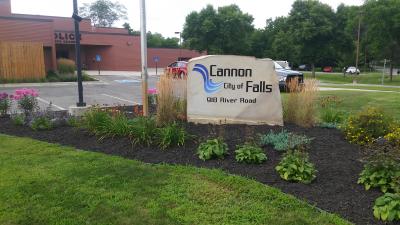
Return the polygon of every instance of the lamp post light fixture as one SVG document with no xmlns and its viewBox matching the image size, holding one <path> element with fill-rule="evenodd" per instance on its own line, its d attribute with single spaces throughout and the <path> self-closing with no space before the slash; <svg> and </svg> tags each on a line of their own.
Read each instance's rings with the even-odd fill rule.
<svg viewBox="0 0 400 225">
<path fill-rule="evenodd" d="M 175 33 L 175 34 L 179 34 L 179 49 L 180 47 L 179 56 L 179 60 L 181 60 L 182 56 L 182 34 L 181 36 L 182 33 L 178 31 L 176 32 Z"/>
<path fill-rule="evenodd" d="M 75 41 L 75 47 L 76 65 L 77 71 L 78 91 L 78 100 L 77 107 L 84 107 L 87 105 L 86 104 L 83 100 L 83 95 L 82 74 L 81 55 L 80 36 L 80 31 L 79 24 L 82 20 L 78 13 L 78 7 L 77 0 L 73 0 L 73 13 L 72 17 L 74 20 Z"/>
</svg>

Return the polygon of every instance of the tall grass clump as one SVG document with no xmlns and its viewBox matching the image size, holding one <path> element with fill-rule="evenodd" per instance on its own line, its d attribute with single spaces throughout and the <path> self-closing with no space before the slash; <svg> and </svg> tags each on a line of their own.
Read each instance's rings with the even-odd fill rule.
<svg viewBox="0 0 400 225">
<path fill-rule="evenodd" d="M 172 123 L 178 120 L 182 120 L 186 119 L 186 79 L 179 80 L 173 79 L 173 76 L 166 74 L 160 77 L 157 87 L 158 91 L 157 102 L 157 114 L 156 119 L 158 125 L 164 125 Z"/>
<path fill-rule="evenodd" d="M 57 60 L 57 62 L 58 70 L 60 74 L 65 74 L 72 75 L 76 72 L 75 71 L 76 66 L 74 61 L 69 59 L 61 58 Z"/>
<path fill-rule="evenodd" d="M 82 122 L 83 122 L 83 127 L 87 129 L 90 133 L 92 133 L 96 135 L 103 135 L 106 133 L 106 129 L 112 121 L 112 117 L 107 112 L 102 110 L 98 108 L 92 108 L 84 114 Z"/>
<path fill-rule="evenodd" d="M 316 100 L 318 92 L 318 85 L 317 80 L 313 79 L 306 79 L 303 85 L 299 84 L 297 79 L 292 79 L 288 84 L 288 88 L 289 94 L 287 100 L 284 105 L 284 118 L 286 122 L 294 123 L 300 126 L 305 127 L 310 127 L 315 125 L 317 116 L 317 111 Z"/>
</svg>

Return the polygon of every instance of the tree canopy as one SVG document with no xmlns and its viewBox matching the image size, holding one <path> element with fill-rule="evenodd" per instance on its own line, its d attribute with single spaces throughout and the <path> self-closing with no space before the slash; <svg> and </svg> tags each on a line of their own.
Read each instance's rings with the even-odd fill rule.
<svg viewBox="0 0 400 225">
<path fill-rule="evenodd" d="M 243 13 L 237 5 L 224 6 L 217 9 L 210 5 L 197 12 L 192 12 L 187 16 L 182 35 L 186 47 L 200 51 L 206 51 L 210 54 L 224 54 L 247 55 L 263 58 L 270 58 L 278 60 L 286 60 L 295 65 L 304 64 L 319 66 L 354 66 L 356 62 L 356 51 L 358 28 L 360 22 L 360 55 L 358 64 L 367 67 L 370 62 L 383 60 L 385 58 L 391 60 L 392 64 L 400 64 L 400 0 L 366 0 L 362 6 L 347 6 L 341 3 L 335 11 L 328 5 L 315 0 L 295 0 L 288 16 L 267 20 L 264 28 L 255 29 L 252 23 L 254 18 L 247 13 Z"/>
<path fill-rule="evenodd" d="M 83 17 L 90 18 L 94 26 L 101 27 L 110 27 L 114 25 L 114 23 L 122 19 L 126 19 L 127 17 L 126 7 L 118 2 L 112 2 L 109 0 L 97 0 L 92 3 L 84 3 L 83 6 L 79 8 L 80 14 Z"/>
</svg>

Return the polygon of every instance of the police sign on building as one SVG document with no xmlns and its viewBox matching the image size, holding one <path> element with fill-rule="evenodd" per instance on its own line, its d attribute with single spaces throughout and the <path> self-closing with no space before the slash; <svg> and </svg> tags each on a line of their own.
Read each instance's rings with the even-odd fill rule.
<svg viewBox="0 0 400 225">
<path fill-rule="evenodd" d="M 283 125 L 282 106 L 278 82 L 274 69 L 273 61 L 268 59 L 257 59 L 253 57 L 239 56 L 227 56 L 204 56 L 190 60 L 188 66 L 187 93 L 187 110 L 189 122 L 202 123 L 233 123 L 256 124 Z"/>
</svg>

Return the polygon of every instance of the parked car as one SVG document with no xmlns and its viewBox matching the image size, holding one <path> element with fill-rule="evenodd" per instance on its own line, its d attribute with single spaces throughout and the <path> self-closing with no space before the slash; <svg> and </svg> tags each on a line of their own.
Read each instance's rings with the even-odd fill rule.
<svg viewBox="0 0 400 225">
<path fill-rule="evenodd" d="M 294 79 L 297 79 L 300 86 L 304 81 L 304 77 L 303 73 L 296 71 L 283 68 L 281 65 L 276 62 L 274 62 L 276 74 L 277 74 L 279 82 L 279 87 L 281 91 L 286 91 L 288 83 Z"/>
<path fill-rule="evenodd" d="M 345 72 L 347 74 L 352 74 L 350 75 L 358 74 L 356 75 L 360 74 L 360 70 L 355 67 L 348 67 Z"/>
<path fill-rule="evenodd" d="M 310 70 L 310 66 L 305 64 L 301 64 L 303 65 L 299 65 L 298 69 L 301 71 L 309 71 Z"/>
<path fill-rule="evenodd" d="M 187 76 L 187 64 L 189 64 L 185 61 L 175 61 L 175 62 L 170 64 L 165 70 L 166 73 L 171 74 L 175 77 L 173 78 L 177 78 L 181 79 Z"/>
<path fill-rule="evenodd" d="M 328 72 L 329 73 L 333 72 L 333 67 L 331 66 L 326 66 L 324 67 L 323 67 L 322 71 L 324 72 Z"/>
<path fill-rule="evenodd" d="M 288 61 L 284 61 L 280 60 L 278 61 L 274 61 L 277 63 L 282 67 L 286 69 L 291 70 L 291 68 Z"/>
</svg>

